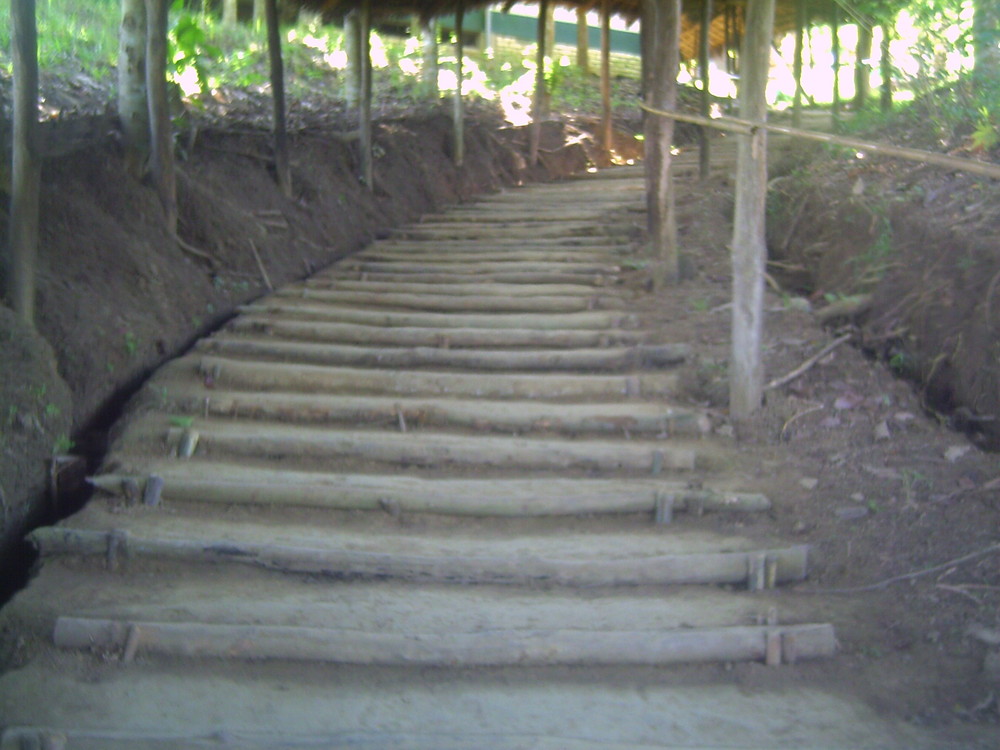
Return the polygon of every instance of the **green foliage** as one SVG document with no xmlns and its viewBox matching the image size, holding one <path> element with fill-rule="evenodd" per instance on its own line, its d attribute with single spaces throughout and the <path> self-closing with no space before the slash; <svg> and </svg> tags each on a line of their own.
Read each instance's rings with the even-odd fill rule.
<svg viewBox="0 0 1000 750">
<path fill-rule="evenodd" d="M 979 151 L 990 151 L 1000 144 L 1000 132 L 989 109 L 985 106 L 980 106 L 979 111 L 980 116 L 970 138 L 973 149 Z"/>
<path fill-rule="evenodd" d="M 217 46 L 209 42 L 205 17 L 197 15 L 184 9 L 184 0 L 175 0 L 170 11 L 177 15 L 168 33 L 168 52 L 170 63 L 169 73 L 173 79 L 182 76 L 189 70 L 193 71 L 202 89 L 207 88 L 206 64 L 211 61 L 218 61 L 222 56 L 222 50 Z"/>
<path fill-rule="evenodd" d="M 65 454 L 72 450 L 75 446 L 75 442 L 66 435 L 60 435 L 54 443 L 52 449 L 53 455 L 60 455 Z"/>
</svg>

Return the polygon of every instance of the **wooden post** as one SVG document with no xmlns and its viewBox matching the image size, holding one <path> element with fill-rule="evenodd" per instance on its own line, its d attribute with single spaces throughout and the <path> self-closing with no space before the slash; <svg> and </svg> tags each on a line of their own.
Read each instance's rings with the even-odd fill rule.
<svg viewBox="0 0 1000 750">
<path fill-rule="evenodd" d="M 265 15 L 267 27 L 273 107 L 273 125 L 275 164 L 277 182 L 283 194 L 287 197 L 292 197 L 291 174 L 287 140 L 284 81 L 280 27 L 277 9 L 277 0 L 265 0 Z"/>
<path fill-rule="evenodd" d="M 658 289 L 670 282 L 676 281 L 679 275 L 679 264 L 674 199 L 670 175 L 672 138 L 674 129 L 674 119 L 658 116 L 646 117 L 645 159 L 646 171 L 648 233 L 654 257 L 654 284 Z M 651 87 L 647 94 L 647 103 L 655 109 L 673 110 L 676 104 L 679 57 L 680 0 L 655 0 L 655 11 L 650 13 L 653 21 L 651 28 L 653 38 L 650 82 Z"/>
<path fill-rule="evenodd" d="M 535 166 L 538 161 L 538 154 L 541 137 L 541 122 L 546 92 L 545 75 L 545 50 L 547 7 L 549 0 L 539 0 L 538 9 L 536 66 L 535 83 L 532 110 L 532 121 L 529 133 L 529 147 L 528 162 L 530 166 Z"/>
<path fill-rule="evenodd" d="M 464 73 L 463 68 L 464 45 L 463 38 L 464 6 L 457 6 L 455 13 L 455 49 L 456 61 L 455 65 L 456 83 L 456 89 L 454 99 L 453 124 L 454 141 L 453 152 L 453 159 L 456 166 L 462 166 L 464 159 L 464 105 L 462 87 Z"/>
<path fill-rule="evenodd" d="M 6 263 L 6 298 L 17 316 L 29 325 L 33 325 L 35 296 L 35 272 L 38 234 L 40 166 L 37 144 L 38 93 L 37 33 L 35 0 L 11 0 L 11 21 L 14 86 L 12 163 L 9 243 L 9 259 Z"/>
<path fill-rule="evenodd" d="M 603 0 L 601 7 L 601 90 L 602 112 L 600 141 L 605 163 L 610 164 L 613 145 L 613 129 L 611 103 L 610 60 L 610 12 L 608 0 Z"/>
<path fill-rule="evenodd" d="M 880 107 L 883 112 L 889 112 L 892 107 L 892 69 L 890 45 L 893 29 L 891 23 L 883 23 L 881 27 L 882 37 L 880 44 L 880 64 L 881 84 Z"/>
<path fill-rule="evenodd" d="M 839 79 L 840 59 L 840 42 L 839 38 L 840 20 L 840 7 L 834 0 L 832 7 L 831 27 L 832 47 L 833 92 L 832 111 L 833 125 L 835 132 L 839 127 L 841 103 Z"/>
<path fill-rule="evenodd" d="M 361 178 L 368 190 L 373 190 L 373 143 L 371 114 L 372 94 L 372 70 L 370 48 L 371 0 L 364 0 L 360 9 L 359 22 L 360 32 L 359 59 L 361 72 L 360 87 L 359 125 L 361 157 Z"/>
<path fill-rule="evenodd" d="M 147 32 L 146 83 L 151 131 L 151 156 L 150 160 L 152 179 L 163 209 L 166 227 L 171 236 L 177 237 L 177 206 L 173 132 L 169 109 L 166 75 L 167 35 L 169 0 L 146 0 Z"/>
<path fill-rule="evenodd" d="M 701 83 L 702 87 L 700 104 L 701 114 L 706 117 L 710 116 L 711 100 L 709 88 L 710 80 L 709 76 L 710 56 L 710 30 L 714 10 L 712 0 L 702 0 L 702 13 L 699 46 L 699 64 Z M 710 171 L 710 130 L 706 127 L 702 127 L 699 134 L 699 160 L 700 178 L 703 180 L 708 178 Z"/>
<path fill-rule="evenodd" d="M 344 15 L 344 41 L 347 58 L 347 67 L 344 88 L 344 97 L 348 107 L 355 107 L 360 105 L 361 97 L 361 81 L 362 77 L 360 11 L 355 8 Z"/>
<path fill-rule="evenodd" d="M 436 25 L 432 18 L 421 21 L 422 58 L 421 87 L 424 94 L 427 98 L 437 99 L 439 95 L 438 82 L 439 73 L 438 54 L 438 41 Z"/>
<path fill-rule="evenodd" d="M 860 111 L 866 105 L 870 89 L 870 83 L 871 67 L 868 61 L 872 53 L 873 33 L 872 27 L 858 20 L 857 25 L 858 33 L 854 74 L 855 86 L 854 111 Z"/>
<path fill-rule="evenodd" d="M 585 73 L 589 73 L 590 69 L 589 64 L 589 27 L 587 21 L 587 9 L 579 6 L 576 11 L 577 33 L 576 66 Z"/>
<path fill-rule="evenodd" d="M 150 150 L 150 132 L 146 85 L 146 39 L 147 25 L 145 0 L 122 0 L 119 42 L 117 103 L 124 144 L 126 169 L 136 179 L 141 178 L 146 169 Z"/>
<path fill-rule="evenodd" d="M 733 274 L 732 335 L 730 363 L 730 416 L 735 419 L 746 419 L 759 409 L 763 393 L 763 369 L 761 359 L 763 324 L 764 277 L 766 257 L 765 230 L 765 204 L 767 185 L 766 130 L 760 128 L 747 135 L 739 135 L 732 259 Z M 767 114 L 765 94 L 768 74 L 775 0 L 750 0 L 747 10 L 744 39 L 741 53 L 740 110 L 742 119 L 765 121 Z"/>
<path fill-rule="evenodd" d="M 795 84 L 795 90 L 793 102 L 793 127 L 801 127 L 803 90 L 802 81 L 804 38 L 804 30 L 806 22 L 806 11 L 805 0 L 797 0 L 796 4 L 795 31 L 795 43 L 793 63 L 793 73 Z"/>
</svg>

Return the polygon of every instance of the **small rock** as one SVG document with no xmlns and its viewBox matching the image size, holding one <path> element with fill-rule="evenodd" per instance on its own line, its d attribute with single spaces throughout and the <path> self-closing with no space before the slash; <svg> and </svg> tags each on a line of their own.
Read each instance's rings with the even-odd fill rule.
<svg viewBox="0 0 1000 750">
<path fill-rule="evenodd" d="M 896 413 L 892 416 L 894 420 L 902 424 L 905 424 L 913 421 L 916 419 L 915 415 L 909 412 L 901 411 Z"/>
<path fill-rule="evenodd" d="M 856 502 L 864 502 L 865 497 L 862 493 L 858 492 L 851 495 L 851 499 Z"/>
<path fill-rule="evenodd" d="M 834 416 L 830 416 L 823 419 L 819 423 L 821 427 L 826 428 L 833 428 L 837 427 L 841 425 L 841 421 L 839 417 Z"/>
<path fill-rule="evenodd" d="M 865 517 L 869 514 L 869 509 L 864 506 L 853 506 L 835 509 L 835 514 L 839 521 L 847 521 L 858 520 Z"/>
<path fill-rule="evenodd" d="M 785 307 L 790 310 L 795 310 L 808 313 L 812 311 L 812 306 L 808 299 L 803 297 L 793 296 L 786 299 L 784 302 Z"/>
<path fill-rule="evenodd" d="M 946 449 L 943 455 L 946 460 L 953 463 L 965 455 L 971 450 L 971 446 L 967 445 L 953 445 Z"/>
<path fill-rule="evenodd" d="M 883 420 L 877 424 L 874 430 L 874 439 L 878 441 L 890 440 L 891 436 L 887 421 Z"/>
<path fill-rule="evenodd" d="M 807 490 L 811 490 L 815 489 L 819 482 L 818 478 L 809 477 L 805 477 L 799 480 L 800 485 Z"/>
<path fill-rule="evenodd" d="M 852 394 L 838 397 L 833 404 L 834 409 L 841 411 L 855 408 L 862 400 L 861 398 Z"/>
<path fill-rule="evenodd" d="M 805 533 L 808 529 L 808 525 L 804 521 L 800 520 L 794 524 L 793 529 L 793 533 L 798 534 Z"/>
</svg>

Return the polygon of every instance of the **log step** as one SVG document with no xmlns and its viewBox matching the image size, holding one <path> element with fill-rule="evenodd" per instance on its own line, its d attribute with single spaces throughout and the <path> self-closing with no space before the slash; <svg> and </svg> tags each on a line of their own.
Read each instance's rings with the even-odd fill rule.
<svg viewBox="0 0 1000 750">
<path fill-rule="evenodd" d="M 460 272 L 478 277 L 483 274 L 502 272 L 513 272 L 543 274 L 566 274 L 614 276 L 621 272 L 621 267 L 616 263 L 546 262 L 509 261 L 505 262 L 465 262 L 457 261 L 443 265 L 430 262 L 422 263 L 417 259 L 410 261 L 367 261 L 360 258 L 343 262 L 342 267 L 346 271 L 404 273 L 421 273 Z"/>
<path fill-rule="evenodd" d="M 266 659 L 389 666 L 438 666 L 463 667 L 512 666 L 585 666 L 630 665 L 659 666 L 683 663 L 762 661 L 776 648 L 779 663 L 833 656 L 837 647 L 832 625 L 819 624 L 654 631 L 589 632 L 577 630 L 494 631 L 489 633 L 399 634 L 274 625 L 238 625 L 218 623 L 136 621 L 65 617 L 58 617 L 52 636 L 58 648 L 124 652 L 128 646 L 133 655 L 160 655 L 188 658 Z"/>
<path fill-rule="evenodd" d="M 624 291 L 612 287 L 596 291 L 593 286 L 582 284 L 539 284 L 447 283 L 424 283 L 382 282 L 370 280 L 363 281 L 318 275 L 305 280 L 303 284 L 306 289 L 347 291 L 468 296 L 574 296 L 593 297 L 598 294 L 603 297 L 625 297 Z M 299 287 L 293 286 L 287 287 L 291 291 Z"/>
<path fill-rule="evenodd" d="M 169 400 L 177 411 L 192 415 L 273 420 L 298 423 L 343 423 L 387 426 L 401 430 L 448 426 L 503 433 L 537 431 L 572 434 L 599 433 L 624 435 L 645 434 L 704 436 L 712 426 L 705 412 L 649 402 L 562 404 L 533 401 L 494 401 L 477 399 L 311 394 L 281 392 L 229 391 L 216 388 L 206 389 L 201 381 L 171 382 L 158 377 L 150 387 L 158 397 Z"/>
<path fill-rule="evenodd" d="M 291 340 L 364 344 L 371 346 L 418 346 L 448 348 L 513 348 L 544 347 L 552 349 L 578 349 L 641 344 L 647 336 L 643 332 L 618 329 L 594 330 L 575 329 L 563 330 L 465 328 L 393 327 L 296 319 L 281 315 L 248 313 L 235 318 L 226 325 L 225 330 L 237 333 L 264 335 Z"/>
<path fill-rule="evenodd" d="M 221 332 L 208 339 L 199 340 L 194 349 L 199 352 L 310 364 L 361 367 L 475 369 L 483 371 L 629 371 L 640 368 L 649 369 L 674 366 L 683 362 L 690 355 L 690 347 L 685 344 L 644 345 L 629 347 L 565 350 L 540 349 L 528 350 L 449 349 L 437 347 L 370 347 L 341 344 L 278 340 L 266 337 L 251 337 Z"/>
<path fill-rule="evenodd" d="M 170 370 L 186 371 L 197 370 L 208 385 L 225 385 L 240 389 L 286 390 L 328 393 L 391 393 L 401 395 L 435 395 L 497 399 L 606 399 L 618 397 L 653 398 L 670 396 L 680 390 L 676 373 L 641 373 L 626 375 L 585 375 L 554 373 L 473 373 L 434 371 L 366 369 L 276 362 L 249 361 L 210 355 L 192 355 L 168 364 Z"/>
<path fill-rule="evenodd" d="M 126 456 L 109 456 L 108 465 L 117 465 L 116 473 L 106 473 L 91 479 L 96 487 L 125 499 L 132 486 L 142 490 L 149 476 L 159 476 L 163 481 L 162 498 L 171 501 L 323 508 L 329 510 L 369 510 L 480 516 L 531 517 L 618 513 L 654 513 L 658 503 L 668 502 L 675 513 L 732 512 L 761 512 L 772 507 L 767 496 L 712 487 L 692 488 L 682 482 L 650 479 L 583 479 L 425 478 L 411 475 L 339 474 L 298 471 L 196 460 L 179 463 L 175 461 L 136 461 Z"/>
<path fill-rule="evenodd" d="M 538 272 L 506 271 L 502 270 L 480 271 L 474 273 L 456 272 L 452 266 L 425 272 L 371 272 L 355 270 L 346 270 L 340 266 L 336 266 L 323 273 L 322 279 L 344 279 L 392 283 L 426 283 L 441 284 L 498 283 L 518 285 L 549 284 L 558 284 L 585 285 L 604 289 L 613 288 L 617 276 L 587 275 L 556 271 Z"/>
</svg>

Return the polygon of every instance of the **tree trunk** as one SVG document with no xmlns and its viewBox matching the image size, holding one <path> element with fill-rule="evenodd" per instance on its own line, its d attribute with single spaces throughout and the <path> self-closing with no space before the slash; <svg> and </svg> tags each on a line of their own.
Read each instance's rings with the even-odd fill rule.
<svg viewBox="0 0 1000 750">
<path fill-rule="evenodd" d="M 711 105 L 709 70 L 710 66 L 710 29 L 714 11 L 712 0 L 702 0 L 702 13 L 699 46 L 699 66 L 701 82 L 701 91 L 700 106 L 702 116 L 709 117 Z M 710 128 L 702 127 L 699 133 L 699 164 L 700 178 L 703 180 L 708 178 L 710 171 Z"/>
<path fill-rule="evenodd" d="M 151 172 L 154 185 L 163 208 L 166 228 L 173 237 L 177 235 L 177 222 L 176 179 L 174 169 L 173 132 L 169 109 L 166 74 L 167 34 L 169 0 L 146 0 L 147 30 L 146 83 L 151 131 Z"/>
<path fill-rule="evenodd" d="M 273 107 L 273 125 L 276 178 L 282 192 L 287 198 L 292 196 L 291 174 L 287 140 L 284 79 L 280 28 L 277 7 L 277 0 L 264 0 L 267 27 Z"/>
<path fill-rule="evenodd" d="M 254 0 L 253 9 L 253 21 L 255 27 L 259 27 L 262 23 L 266 23 L 267 13 L 266 6 L 269 0 Z"/>
<path fill-rule="evenodd" d="M 226 25 L 235 25 L 238 20 L 238 0 L 223 0 L 222 23 Z"/>
<path fill-rule="evenodd" d="M 146 170 L 150 151 L 150 137 L 149 112 L 146 85 L 146 65 L 147 25 L 145 0 L 121 0 L 121 22 L 119 38 L 118 82 L 118 107 L 123 136 L 126 167 L 130 174 L 137 179 L 141 178 Z"/>
<path fill-rule="evenodd" d="M 984 82 L 995 76 L 1000 68 L 1000 19 L 1000 10 L 994 0 L 974 0 L 973 32 L 974 66 L 973 77 L 976 81 Z"/>
<path fill-rule="evenodd" d="M 463 38 L 464 6 L 458 6 L 455 13 L 455 57 L 456 90 L 453 102 L 454 107 L 453 112 L 453 160 L 456 166 L 462 166 L 464 159 L 464 104 L 462 88 L 464 74 L 463 65 L 464 49 Z"/>
<path fill-rule="evenodd" d="M 749 135 L 739 135 L 736 193 L 732 255 L 733 274 L 732 343 L 730 362 L 730 416 L 735 419 L 746 419 L 760 408 L 763 391 L 763 368 L 761 360 L 763 325 L 764 276 L 766 257 L 765 230 L 765 203 L 767 186 L 766 131 L 762 127 Z M 767 116 L 766 91 L 774 14 L 774 0 L 749 0 L 742 54 L 739 103 L 741 116 L 744 120 L 765 121 Z"/>
<path fill-rule="evenodd" d="M 9 245 L 9 258 L 5 264 L 5 292 L 8 302 L 18 317 L 29 325 L 33 325 L 35 296 L 35 271 L 38 239 L 40 164 L 37 145 L 38 89 L 37 33 L 35 0 L 11 0 L 11 40 L 14 82 L 12 164 Z"/>
<path fill-rule="evenodd" d="M 611 164 L 611 157 L 613 146 L 613 133 L 611 99 L 610 50 L 610 11 L 607 0 L 603 0 L 601 8 L 601 91 L 602 111 L 600 143 L 604 158 L 607 164 Z"/>
<path fill-rule="evenodd" d="M 344 15 L 344 41 L 347 58 L 347 68 L 345 72 L 345 80 L 344 97 L 348 107 L 357 107 L 360 103 L 361 81 L 362 77 L 361 54 L 360 10 L 353 10 Z"/>
<path fill-rule="evenodd" d="M 793 105 L 793 127 L 801 127 L 803 90 L 802 82 L 804 37 L 806 21 L 806 11 L 805 0 L 797 0 L 796 4 L 795 33 L 795 43 L 793 65 L 793 71 L 795 86 Z"/>
<path fill-rule="evenodd" d="M 429 18 L 421 24 L 422 51 L 422 64 L 421 85 L 425 96 L 436 100 L 439 96 L 438 79 L 439 75 L 438 50 L 438 36 L 435 22 Z"/>
<path fill-rule="evenodd" d="M 870 91 L 871 66 L 869 60 L 872 53 L 873 33 L 872 28 L 859 23 L 854 75 L 855 79 L 855 90 L 854 107 L 855 111 L 860 111 L 866 105 Z"/>
<path fill-rule="evenodd" d="M 880 62 L 881 86 L 880 107 L 883 112 L 889 112 L 892 107 L 892 67 L 890 45 L 893 28 L 890 23 L 883 23 L 881 27 L 882 35 L 880 46 Z"/>
<path fill-rule="evenodd" d="M 589 73 L 589 27 L 587 21 L 587 13 L 585 8 L 578 8 L 576 12 L 577 24 L 577 39 L 576 62 L 577 67 L 585 73 Z"/>
<path fill-rule="evenodd" d="M 652 86 L 652 65 L 654 45 L 653 25 L 655 17 L 655 7 L 656 0 L 640 0 L 640 43 L 641 65 L 641 97 L 646 101 Z M 644 113 L 644 133 L 648 129 L 645 122 L 651 115 Z"/>
<path fill-rule="evenodd" d="M 361 7 L 359 21 L 360 38 L 359 51 L 360 57 L 359 61 L 361 74 L 360 79 L 360 97 L 359 120 L 362 180 L 369 191 L 374 190 L 373 163 L 373 143 L 371 110 L 372 98 L 372 70 L 370 48 L 371 10 L 371 0 L 364 0 Z"/>
<path fill-rule="evenodd" d="M 679 278 L 679 263 L 674 198 L 671 182 L 671 149 L 674 126 L 674 119 L 657 116 L 646 117 L 645 159 L 646 167 L 648 231 L 654 256 L 654 284 L 658 289 Z M 655 109 L 671 111 L 676 107 L 679 58 L 680 0 L 655 0 L 651 28 L 653 38 L 650 83 L 651 87 L 646 96 L 649 106 Z"/>
<path fill-rule="evenodd" d="M 839 35 L 841 18 L 839 5 L 834 1 L 832 8 L 831 30 L 832 40 L 832 69 L 833 73 L 832 114 L 834 130 L 837 130 L 839 126 L 841 105 L 839 76 L 840 66 L 840 42 Z"/>
<path fill-rule="evenodd" d="M 529 166 L 535 166 L 538 161 L 538 154 L 541 136 L 541 124 L 546 96 L 545 63 L 546 20 L 548 15 L 548 8 L 549 0 L 539 0 L 537 28 L 537 42 L 535 82 L 532 111 L 532 121 L 529 133 L 529 149 L 528 160 Z"/>
</svg>

